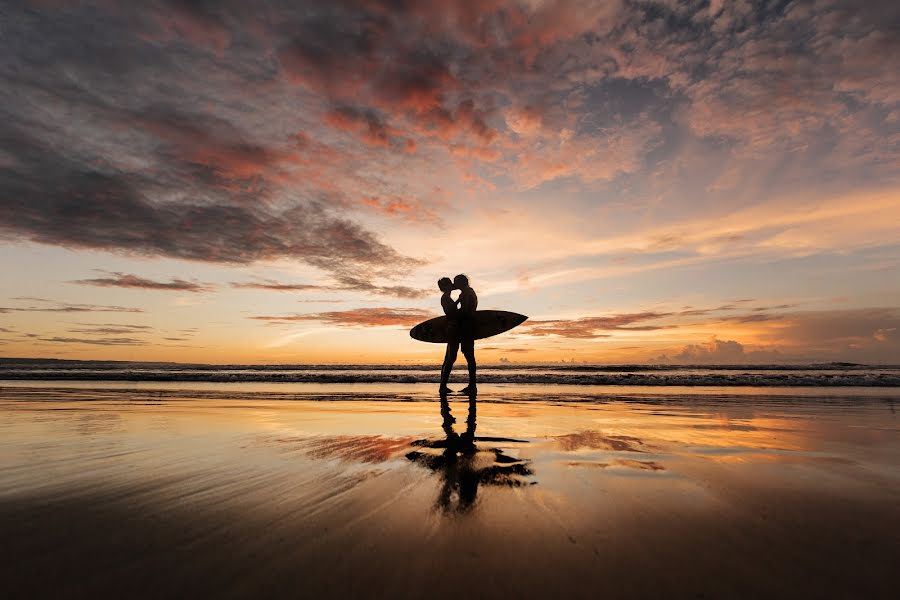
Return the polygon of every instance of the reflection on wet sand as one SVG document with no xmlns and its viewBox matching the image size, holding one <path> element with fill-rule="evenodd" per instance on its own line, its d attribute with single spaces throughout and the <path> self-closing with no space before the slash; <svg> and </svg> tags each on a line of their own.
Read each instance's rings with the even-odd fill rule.
<svg viewBox="0 0 900 600">
<path fill-rule="evenodd" d="M 520 440 L 504 438 L 476 438 L 477 398 L 473 393 L 469 398 L 465 432 L 460 435 L 454 429 L 455 420 L 446 395 L 441 395 L 440 402 L 444 438 L 435 440 L 424 439 L 415 441 L 411 444 L 421 449 L 406 453 L 406 458 L 433 471 L 440 476 L 441 486 L 435 506 L 444 512 L 467 513 L 476 502 L 479 485 L 516 487 L 536 482 L 524 479 L 534 474 L 527 460 L 520 460 L 505 454 L 501 447 L 479 448 L 476 442 L 520 442 Z"/>
<path fill-rule="evenodd" d="M 808 397 L 788 401 L 747 394 L 740 398 L 585 399 L 583 389 L 572 399 L 559 390 L 526 393 L 519 388 L 482 389 L 477 402 L 441 401 L 412 389 L 399 401 L 376 386 L 361 400 L 323 401 L 323 391 L 286 401 L 168 396 L 151 401 L 82 389 L 78 397 L 32 388 L 24 394 L 5 386 L 0 389 L 0 580 L 3 597 L 383 597 L 457 598 L 459 591 L 446 583 L 463 577 L 479 597 L 893 597 L 895 590 L 893 562 L 900 551 L 900 431 L 890 402 L 863 398 L 822 403 Z"/>
</svg>

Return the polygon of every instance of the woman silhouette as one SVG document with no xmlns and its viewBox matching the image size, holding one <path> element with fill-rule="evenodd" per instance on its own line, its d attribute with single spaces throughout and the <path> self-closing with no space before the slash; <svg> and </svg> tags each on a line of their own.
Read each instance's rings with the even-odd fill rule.
<svg viewBox="0 0 900 600">
<path fill-rule="evenodd" d="M 452 281 L 447 277 L 443 277 L 438 282 L 438 286 L 442 293 L 441 304 L 448 321 L 448 340 L 441 375 L 439 392 L 442 396 L 453 392 L 447 385 L 451 371 L 457 357 L 460 343 L 459 332 L 459 317 L 460 309 L 457 301 L 450 296 L 454 288 Z"/>
</svg>

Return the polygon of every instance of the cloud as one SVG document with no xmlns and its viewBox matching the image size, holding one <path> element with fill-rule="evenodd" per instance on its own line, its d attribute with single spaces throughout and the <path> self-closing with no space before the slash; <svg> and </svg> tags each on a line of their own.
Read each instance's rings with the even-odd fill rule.
<svg viewBox="0 0 900 600">
<path fill-rule="evenodd" d="M 400 285 L 378 285 L 366 279 L 340 273 L 336 277 L 336 281 L 333 285 L 311 284 L 286 284 L 271 280 L 265 280 L 261 282 L 234 282 L 230 285 L 235 288 L 290 292 L 299 291 L 343 291 L 362 292 L 374 295 L 395 297 L 405 299 L 416 299 L 425 297 L 431 293 L 427 290 Z"/>
<path fill-rule="evenodd" d="M 526 106 L 524 107 L 513 107 L 507 110 L 504 116 L 506 125 L 514 132 L 521 136 L 530 136 L 540 132 L 542 125 L 542 113 L 537 108 Z"/>
<path fill-rule="evenodd" d="M 417 299 L 426 297 L 433 292 L 423 289 L 400 285 L 394 285 L 382 286 L 374 284 L 370 280 L 346 275 L 340 275 L 337 277 L 338 283 L 334 289 L 349 291 L 359 291 L 382 296 L 390 296 L 405 299 Z"/>
<path fill-rule="evenodd" d="M 710 362 L 733 363 L 742 362 L 745 358 L 745 354 L 743 345 L 733 340 L 729 340 L 725 341 L 713 338 L 709 343 L 704 345 L 692 344 L 684 347 L 679 353 L 672 357 L 673 361 L 678 362 L 694 362 L 701 363 Z"/>
<path fill-rule="evenodd" d="M 215 288 L 211 284 L 206 284 L 174 278 L 167 282 L 156 281 L 129 274 L 118 272 L 110 272 L 108 277 L 74 280 L 69 283 L 105 287 L 116 287 L 168 291 L 205 292 L 210 291 Z"/>
<path fill-rule="evenodd" d="M 131 324 L 113 323 L 91 323 L 79 322 L 74 325 L 89 327 L 108 327 L 123 328 L 131 330 L 141 331 L 152 330 L 154 327 L 147 325 Z"/>
<path fill-rule="evenodd" d="M 268 280 L 253 282 L 232 282 L 230 287 L 241 289 L 250 289 L 274 291 L 294 292 L 298 291 L 321 290 L 326 287 L 315 284 L 283 283 L 273 280 Z"/>
<path fill-rule="evenodd" d="M 610 337 L 609 331 L 649 331 L 668 328 L 672 325 L 641 325 L 637 324 L 647 321 L 655 321 L 662 318 L 669 317 L 676 314 L 671 312 L 653 312 L 649 312 L 615 314 L 601 317 L 586 317 L 575 319 L 541 320 L 530 321 L 524 325 L 526 334 L 534 336 L 557 336 L 566 338 L 587 339 Z"/>
<path fill-rule="evenodd" d="M 326 323 L 335 325 L 357 327 L 372 327 L 393 326 L 410 327 L 435 315 L 425 310 L 412 308 L 358 308 L 353 310 L 274 316 L 256 316 L 250 318 L 275 323 L 286 323 L 310 321 Z"/>
<path fill-rule="evenodd" d="M 529 139 L 525 147 L 520 148 L 516 176 L 523 188 L 528 189 L 559 178 L 575 177 L 586 183 L 611 180 L 619 175 L 637 171 L 642 168 L 645 155 L 659 143 L 662 130 L 658 124 L 648 121 L 609 129 L 601 132 L 594 131 L 578 135 L 568 129 L 537 139 Z"/>
<path fill-rule="evenodd" d="M 888 356 L 892 348 L 900 351 L 900 336 L 895 335 L 900 326 L 900 311 L 894 307 L 870 307 L 857 309 L 837 310 L 802 311 L 784 313 L 778 316 L 778 328 L 767 334 L 767 341 L 785 343 L 797 347 L 814 350 L 825 356 L 849 350 L 866 357 Z"/>
<path fill-rule="evenodd" d="M 873 339 L 880 342 L 887 342 L 890 340 L 896 341 L 899 336 L 897 335 L 898 327 L 889 327 L 887 328 L 880 328 L 876 330 L 873 334 Z"/>
<path fill-rule="evenodd" d="M 392 132 L 382 119 L 373 109 L 361 109 L 350 106 L 340 106 L 327 112 L 324 118 L 326 123 L 338 129 L 356 134 L 364 143 L 374 146 L 386 146 L 391 143 Z M 398 143 L 404 143 L 404 140 L 398 140 Z"/>
<path fill-rule="evenodd" d="M 47 305 L 23 307 L 0 307 L 0 313 L 21 312 L 47 312 L 70 313 L 88 313 L 95 312 L 108 313 L 112 312 L 121 313 L 140 313 L 145 311 L 140 308 L 104 305 L 64 303 L 53 303 L 49 300 L 33 299 L 52 305 Z"/>
<path fill-rule="evenodd" d="M 511 353 L 523 353 L 532 352 L 536 349 L 532 348 L 513 348 L 494 346 L 486 346 L 478 348 L 481 350 L 499 351 Z"/>
<path fill-rule="evenodd" d="M 707 342 L 691 343 L 659 355 L 656 360 L 662 362 L 697 363 L 758 363 L 834 361 L 850 361 L 866 363 L 893 363 L 900 350 L 900 336 L 895 335 L 900 328 L 900 315 L 894 307 L 870 307 L 844 310 L 800 310 L 730 316 L 713 316 L 710 320 L 696 324 L 701 330 L 727 329 L 730 334 L 750 341 L 742 343 L 732 339 L 720 339 L 714 335 Z M 693 326 L 682 331 L 694 331 Z"/>
<path fill-rule="evenodd" d="M 164 42 L 173 37 L 179 37 L 200 46 L 208 47 L 220 55 L 224 54 L 232 40 L 232 35 L 228 24 L 219 16 L 207 7 L 199 3 L 176 0 L 166 0 L 163 4 L 166 10 L 157 12 L 152 15 L 157 20 L 154 24 L 159 30 L 144 34 L 149 39 L 155 39 Z"/>
<path fill-rule="evenodd" d="M 778 304 L 780 305 L 767 306 L 755 307 L 751 309 L 755 312 L 777 310 L 783 310 L 792 308 L 798 305 L 795 304 Z"/>
<path fill-rule="evenodd" d="M 66 247 L 112 250 L 142 255 L 239 264 L 286 257 L 298 258 L 327 271 L 340 272 L 365 264 L 379 272 L 386 268 L 404 270 L 420 263 L 416 260 L 402 257 L 362 227 L 335 215 L 321 204 L 315 203 L 274 210 L 258 205 L 180 203 L 176 205 L 159 204 L 145 194 L 146 188 L 158 184 L 139 177 L 83 171 L 63 174 L 51 165 L 52 157 L 50 152 L 39 165 L 51 173 L 37 185 L 37 168 L 26 178 L 15 177 L 3 191 L 0 235 Z"/>
<path fill-rule="evenodd" d="M 145 345 L 148 343 L 140 339 L 123 337 L 97 338 L 98 339 L 88 338 L 58 337 L 47 337 L 45 338 L 39 338 L 40 341 L 52 343 L 77 344 L 109 346 L 138 346 Z"/>
<path fill-rule="evenodd" d="M 360 203 L 375 212 L 379 214 L 391 217 L 398 217 L 407 222 L 418 224 L 432 224 L 437 225 L 441 223 L 441 218 L 433 207 L 417 199 L 398 196 L 381 197 L 375 196 L 362 197 Z"/>
<path fill-rule="evenodd" d="M 650 362 L 692 364 L 725 364 L 766 363 L 773 364 L 799 360 L 794 356 L 787 356 L 775 349 L 766 349 L 751 351 L 747 351 L 743 344 L 734 340 L 721 340 L 713 336 L 706 343 L 688 344 L 672 355 L 662 354 Z"/>
<path fill-rule="evenodd" d="M 884 172 L 898 156 L 887 123 L 899 97 L 897 38 L 886 24 L 897 10 L 890 2 L 802 4 L 611 2 L 565 1 L 523 2 L 492 0 L 474 5 L 466 0 L 432 3 L 367 0 L 321 4 L 307 2 L 276 4 L 256 11 L 239 2 L 138 4 L 123 8 L 69 6 L 66 23 L 58 23 L 51 11 L 12 12 L 8 23 L 9 84 L 16 88 L 9 112 L 22 127 L 4 136 L 21 137 L 24 130 L 47 148 L 70 147 L 36 165 L 33 150 L 1 162 L 15 171 L 45 172 L 44 164 L 67 164 L 67 182 L 26 182 L 43 188 L 77 187 L 79 178 L 93 174 L 115 179 L 152 206 L 195 199 L 198 206 L 226 203 L 265 224 L 283 217 L 291 205 L 346 203 L 347 198 L 409 196 L 396 188 L 418 185 L 403 174 L 426 163 L 408 155 L 410 148 L 431 164 L 450 153 L 462 162 L 497 163 L 496 170 L 472 177 L 510 178 L 525 190 L 564 177 L 597 184 L 655 167 L 662 158 L 680 164 L 678 151 L 691 152 L 690 135 L 721 142 L 721 156 L 775 148 L 818 162 L 831 148 L 835 158 Z M 271 245 L 219 223 L 222 236 L 247 252 L 224 252 L 224 242 L 202 252 L 195 248 L 174 254 L 245 263 L 271 256 L 322 258 L 323 253 L 289 247 L 287 234 Z M 170 256 L 172 251 L 134 242 L 124 250 Z M 364 143 L 349 146 L 333 135 L 335 128 Z M 69 110 L 54 112 L 46 90 Z M 306 221 L 293 230 L 320 234 Z M 322 219 L 341 220 L 343 208 Z M 33 236 L 51 243 L 76 241 Z M 117 239 L 94 247 L 119 247 Z M 18 224 L 11 231 L 32 235 Z"/>
<path fill-rule="evenodd" d="M 141 333 L 145 332 L 145 328 L 141 328 L 133 326 L 107 326 L 105 327 L 99 326 L 97 327 L 83 327 L 71 328 L 67 331 L 71 333 L 75 333 L 97 335 L 115 335 Z"/>
<path fill-rule="evenodd" d="M 336 152 L 303 134 L 302 125 L 270 136 L 214 102 L 196 101 L 196 95 L 209 92 L 179 70 L 197 68 L 198 58 L 174 48 L 165 51 L 130 35 L 117 13 L 98 12 L 93 18 L 74 8 L 68 22 L 53 35 L 46 32 L 52 21 L 37 14 L 34 19 L 13 18 L 9 40 L 16 38 L 15 61 L 3 67 L 19 100 L 6 106 L 0 133 L 6 147 L 16 147 L 15 156 L 0 155 L 0 239 L 157 257 L 237 264 L 286 258 L 301 260 L 328 272 L 355 272 L 361 269 L 374 274 L 397 274 L 419 265 L 421 261 L 400 255 L 371 231 L 351 219 L 340 203 L 342 193 L 318 178 L 318 166 L 333 160 Z M 236 86 L 237 73 L 221 64 L 212 70 L 221 77 L 215 85 Z M 96 18 L 95 39 L 84 39 L 79 20 Z M 41 52 L 31 52 L 29 39 L 55 40 Z M 48 109 L 46 89 L 55 89 L 54 100 L 63 111 Z M 223 97 L 239 92 L 239 86 L 221 90 Z M 153 76 L 136 74 L 143 69 L 154 69 Z"/>
</svg>

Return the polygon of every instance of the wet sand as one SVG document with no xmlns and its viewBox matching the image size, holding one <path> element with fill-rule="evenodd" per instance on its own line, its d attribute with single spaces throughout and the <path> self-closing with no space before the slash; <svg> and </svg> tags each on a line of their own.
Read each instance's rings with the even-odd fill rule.
<svg viewBox="0 0 900 600">
<path fill-rule="evenodd" d="M 900 433 L 891 390 L 854 397 L 819 398 L 807 391 L 794 397 L 745 391 L 598 395 L 552 387 L 485 386 L 474 407 L 462 397 L 443 405 L 423 386 L 292 387 L 288 397 L 242 395 L 220 385 L 213 392 L 61 386 L 49 382 L 36 387 L 0 387 L 0 579 L 4 597 L 188 597 L 498 597 L 895 597 L 900 536 Z"/>
</svg>

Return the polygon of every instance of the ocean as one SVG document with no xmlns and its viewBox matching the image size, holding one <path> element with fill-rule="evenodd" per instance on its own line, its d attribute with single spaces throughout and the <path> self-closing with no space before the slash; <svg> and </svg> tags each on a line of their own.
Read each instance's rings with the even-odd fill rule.
<svg viewBox="0 0 900 600">
<path fill-rule="evenodd" d="M 900 365 L 867 365 L 846 363 L 771 365 L 655 365 L 637 364 L 611 365 L 566 363 L 562 364 L 496 364 L 479 366 L 478 384 L 517 384 L 590 386 L 783 387 L 890 387 L 900 387 Z M 0 359 L 0 380 L 130 382 L 280 383 L 359 384 L 366 383 L 397 384 L 438 383 L 440 364 L 391 364 L 368 365 L 334 364 L 226 364 L 222 365 L 138 362 L 72 361 L 37 359 Z M 463 362 L 457 365 L 451 381 L 457 384 L 466 380 L 465 366 Z"/>
</svg>

